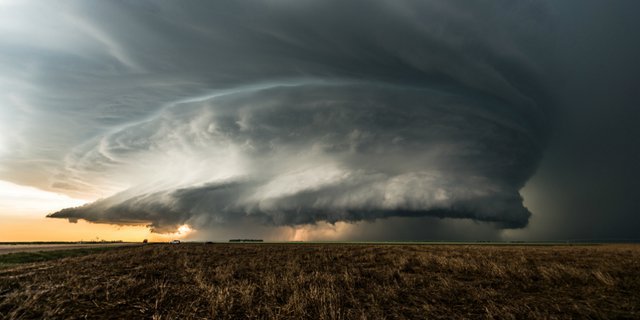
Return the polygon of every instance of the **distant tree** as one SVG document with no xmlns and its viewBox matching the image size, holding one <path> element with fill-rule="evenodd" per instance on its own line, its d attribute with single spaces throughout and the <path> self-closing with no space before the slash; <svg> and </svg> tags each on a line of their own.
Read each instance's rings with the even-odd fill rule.
<svg viewBox="0 0 640 320">
<path fill-rule="evenodd" d="M 145 239 L 144 238 L 143 243 L 147 244 L 145 243 L 148 243 L 148 241 L 149 240 Z"/>
</svg>

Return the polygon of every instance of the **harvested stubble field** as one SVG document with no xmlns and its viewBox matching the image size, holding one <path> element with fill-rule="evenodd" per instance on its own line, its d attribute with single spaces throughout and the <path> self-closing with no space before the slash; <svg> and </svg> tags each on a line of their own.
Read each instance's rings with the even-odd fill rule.
<svg viewBox="0 0 640 320">
<path fill-rule="evenodd" d="M 0 271 L 0 319 L 61 318 L 176 319 L 249 318 L 274 319 L 283 318 L 294 319 L 503 318 L 640 318 L 640 245 L 552 246 L 430 245 L 279 244 L 183 244 L 179 245 L 154 245 L 116 249 L 85 256 L 20 266 Z"/>
</svg>

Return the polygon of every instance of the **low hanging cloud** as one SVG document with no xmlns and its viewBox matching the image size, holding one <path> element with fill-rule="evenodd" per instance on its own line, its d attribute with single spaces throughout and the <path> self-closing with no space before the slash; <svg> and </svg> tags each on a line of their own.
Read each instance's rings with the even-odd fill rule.
<svg viewBox="0 0 640 320">
<path fill-rule="evenodd" d="M 144 176 L 150 183 L 82 207 L 62 210 L 51 216 L 65 218 L 79 218 L 101 222 L 119 222 L 150 221 L 157 231 L 164 231 L 186 223 L 198 228 L 217 223 L 255 223 L 271 225 L 299 225 L 325 221 L 329 222 L 369 220 L 394 216 L 428 216 L 466 218 L 498 223 L 501 227 L 523 227 L 531 214 L 524 208 L 518 190 L 534 169 L 541 150 L 536 132 L 540 123 L 521 121 L 534 108 L 514 111 L 504 102 L 466 97 L 465 92 L 400 87 L 377 84 L 308 84 L 296 86 L 278 86 L 223 95 L 201 101 L 178 104 L 166 110 L 150 121 L 135 125 L 102 138 L 95 149 L 87 152 L 76 164 L 86 168 L 132 166 L 148 171 Z"/>
<path fill-rule="evenodd" d="M 108 108 L 84 115 L 106 128 L 67 148 L 71 151 L 58 155 L 61 164 L 46 168 L 56 173 L 50 186 L 63 190 L 91 190 L 112 195 L 81 207 L 60 210 L 49 217 L 108 223 L 148 223 L 157 232 L 170 231 L 185 223 L 199 229 L 217 225 L 249 224 L 275 226 L 364 221 L 393 217 L 420 217 L 460 218 L 492 223 L 501 228 L 526 227 L 530 213 L 523 205 L 519 191 L 535 170 L 548 139 L 554 112 L 543 75 L 549 66 L 545 54 L 549 44 L 541 32 L 547 28 L 545 5 L 527 1 L 499 1 L 491 4 L 450 1 L 307 1 L 299 2 L 277 1 L 260 3 L 190 4 L 179 8 L 170 3 L 108 4 L 102 15 L 125 12 L 123 26 L 102 23 L 96 12 L 80 7 L 71 22 L 107 48 L 110 71 L 102 76 L 89 76 L 89 81 L 99 77 L 110 96 L 90 100 Z M 118 79 L 125 79 L 135 85 L 117 85 Z"/>
</svg>

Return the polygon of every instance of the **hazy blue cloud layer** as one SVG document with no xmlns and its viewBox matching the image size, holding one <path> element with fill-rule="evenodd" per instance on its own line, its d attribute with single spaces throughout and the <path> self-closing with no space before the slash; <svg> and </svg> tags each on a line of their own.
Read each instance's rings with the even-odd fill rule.
<svg viewBox="0 0 640 320">
<path fill-rule="evenodd" d="M 527 227 L 530 215 L 519 192 L 536 170 L 557 124 L 564 125 L 565 101 L 563 81 L 572 81 L 562 57 L 569 51 L 566 38 L 579 23 L 562 17 L 569 9 L 539 1 L 505 1 L 481 2 L 435 1 L 357 1 L 171 2 L 6 2 L 0 11 L 0 126 L 0 179 L 98 201 L 82 207 L 64 209 L 50 216 L 108 223 L 148 223 L 157 231 L 169 231 L 184 223 L 196 228 L 312 225 L 316 223 L 372 221 L 371 232 L 350 230 L 355 234 L 393 238 L 382 232 L 385 220 L 396 227 L 417 216 L 416 221 L 434 221 L 427 217 L 472 219 L 498 229 Z M 482 226 L 482 237 L 494 238 Z"/>
</svg>

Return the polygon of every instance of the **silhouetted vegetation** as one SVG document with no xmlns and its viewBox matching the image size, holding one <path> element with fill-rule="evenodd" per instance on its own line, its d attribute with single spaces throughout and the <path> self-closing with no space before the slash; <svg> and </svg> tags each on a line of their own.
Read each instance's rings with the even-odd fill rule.
<svg viewBox="0 0 640 320">
<path fill-rule="evenodd" d="M 0 271 L 0 319 L 58 318 L 183 319 L 340 319 L 505 318 L 509 319 L 578 318 L 640 318 L 640 245 L 544 246 L 441 245 L 303 244 L 186 244 L 178 246 L 154 244 L 145 246 L 120 248 L 91 255 L 25 265 Z"/>
</svg>

